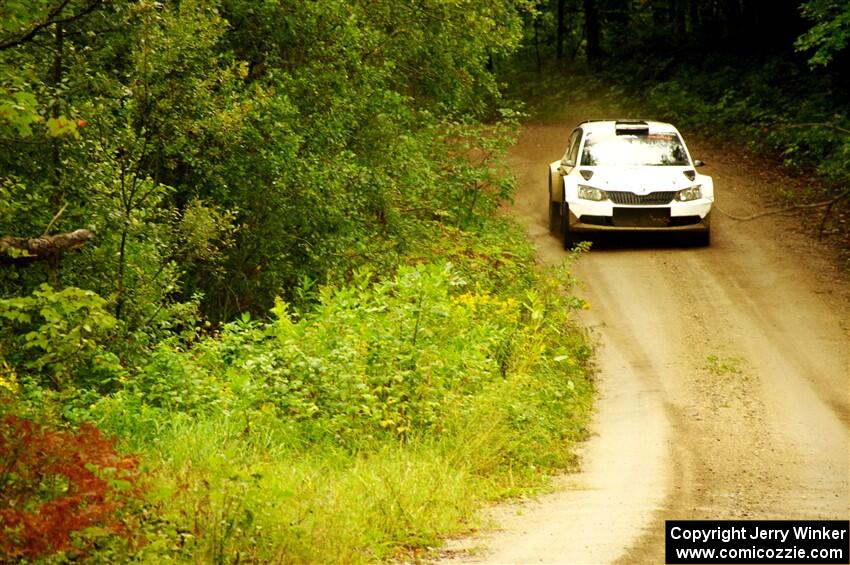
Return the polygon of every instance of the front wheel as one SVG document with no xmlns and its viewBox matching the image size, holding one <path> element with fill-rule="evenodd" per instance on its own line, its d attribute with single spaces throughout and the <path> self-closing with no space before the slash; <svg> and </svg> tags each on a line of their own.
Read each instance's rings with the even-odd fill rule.
<svg viewBox="0 0 850 565">
<path fill-rule="evenodd" d="M 575 235 L 570 228 L 569 221 L 569 207 L 565 202 L 561 208 L 561 232 L 563 240 L 563 246 L 565 250 L 570 251 L 577 242 Z"/>
<path fill-rule="evenodd" d="M 694 246 L 701 247 L 706 247 L 710 246 L 711 239 L 710 235 L 710 231 L 706 231 L 702 232 L 692 233 L 692 242 Z"/>
<path fill-rule="evenodd" d="M 561 223 L 560 210 L 560 204 L 552 201 L 552 195 L 551 176 L 549 182 L 549 230 L 553 233 L 559 229 Z"/>
<path fill-rule="evenodd" d="M 560 208 L 559 204 L 550 200 L 549 213 L 549 226 L 550 232 L 554 233 L 558 230 L 561 223 Z"/>
</svg>

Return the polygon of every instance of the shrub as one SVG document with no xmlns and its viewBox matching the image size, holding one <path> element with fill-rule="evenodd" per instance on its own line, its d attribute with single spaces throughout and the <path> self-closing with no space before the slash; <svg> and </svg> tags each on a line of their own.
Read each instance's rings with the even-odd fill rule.
<svg viewBox="0 0 850 565">
<path fill-rule="evenodd" d="M 272 321 L 255 321 L 246 315 L 188 348 L 178 342 L 163 343 L 123 390 L 97 402 L 88 414 L 103 428 L 126 437 L 125 444 L 144 451 L 152 467 L 148 506 L 161 525 L 147 524 L 146 539 L 156 540 L 138 549 L 135 556 L 153 559 L 167 555 L 185 561 L 218 561 L 227 556 L 252 561 L 351 563 L 418 556 L 445 535 L 466 530 L 476 522 L 472 511 L 484 501 L 541 488 L 547 475 L 575 463 L 569 445 L 585 437 L 593 386 L 588 369 L 590 350 L 584 335 L 571 323 L 572 312 L 585 304 L 567 294 L 573 283 L 567 265 L 547 271 L 532 270 L 533 254 L 524 244 L 513 244 L 514 229 L 493 221 L 480 239 L 450 227 L 407 266 L 385 279 L 364 268 L 352 274 L 352 284 L 312 289 L 314 308 L 297 311 L 278 300 Z M 434 254 L 450 258 L 452 263 L 434 262 Z"/>
<path fill-rule="evenodd" d="M 116 319 L 106 311 L 106 301 L 94 292 L 72 287 L 56 290 L 44 283 L 29 296 L 0 299 L 0 318 L 9 322 L 0 331 L 0 355 L 5 348 L 7 358 L 15 367 L 24 368 L 40 385 L 57 390 L 72 387 L 88 387 L 108 391 L 123 372 L 117 356 L 104 347 L 104 343 L 116 325 Z"/>
<path fill-rule="evenodd" d="M 91 548 L 72 545 L 72 535 L 96 527 L 114 534 L 126 534 L 119 514 L 124 503 L 138 494 L 135 485 L 138 475 L 136 458 L 118 455 L 111 440 L 104 438 L 94 426 L 85 423 L 76 431 L 59 430 L 7 413 L 0 421 L 0 540 L 0 557 L 5 560 L 32 559 L 59 552 L 72 552 L 78 557 L 84 556 Z"/>
</svg>

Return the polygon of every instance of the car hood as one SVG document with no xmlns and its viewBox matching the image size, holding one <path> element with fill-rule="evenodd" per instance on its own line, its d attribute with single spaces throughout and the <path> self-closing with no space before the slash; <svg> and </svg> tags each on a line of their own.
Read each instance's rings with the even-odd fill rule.
<svg viewBox="0 0 850 565">
<path fill-rule="evenodd" d="M 579 183 L 611 191 L 626 191 L 638 194 L 645 194 L 658 191 L 676 191 L 695 185 L 699 180 L 698 176 L 695 181 L 689 180 L 683 172 L 694 170 L 690 167 L 676 167 L 661 166 L 651 167 L 584 168 L 593 171 L 593 175 L 589 181 L 579 180 Z"/>
</svg>

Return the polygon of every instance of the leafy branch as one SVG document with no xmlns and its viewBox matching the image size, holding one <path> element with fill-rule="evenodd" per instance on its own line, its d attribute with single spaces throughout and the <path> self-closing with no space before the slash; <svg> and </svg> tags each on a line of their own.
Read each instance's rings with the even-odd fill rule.
<svg viewBox="0 0 850 565">
<path fill-rule="evenodd" d="M 102 2 L 102 0 L 92 0 L 79 12 L 66 17 L 60 17 L 62 13 L 72 0 L 63 0 L 51 8 L 43 19 L 30 24 L 29 28 L 23 31 L 19 32 L 16 36 L 0 40 L 0 50 L 3 50 L 18 46 L 31 40 L 43 29 L 55 24 L 63 24 L 72 22 L 82 18 L 94 11 Z"/>
</svg>

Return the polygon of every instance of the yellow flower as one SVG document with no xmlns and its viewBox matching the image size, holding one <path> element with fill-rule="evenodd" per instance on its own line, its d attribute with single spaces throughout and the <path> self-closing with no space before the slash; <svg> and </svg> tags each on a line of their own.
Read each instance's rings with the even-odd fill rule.
<svg viewBox="0 0 850 565">
<path fill-rule="evenodd" d="M 16 375 L 13 369 L 4 362 L 0 365 L 0 389 L 4 389 L 14 394 L 18 394 L 19 388 Z"/>
</svg>

